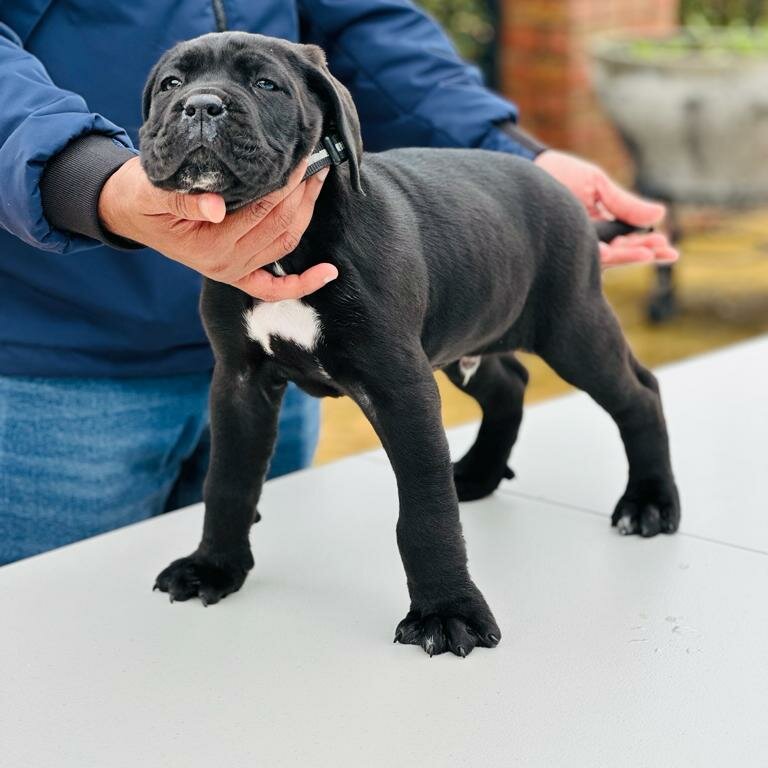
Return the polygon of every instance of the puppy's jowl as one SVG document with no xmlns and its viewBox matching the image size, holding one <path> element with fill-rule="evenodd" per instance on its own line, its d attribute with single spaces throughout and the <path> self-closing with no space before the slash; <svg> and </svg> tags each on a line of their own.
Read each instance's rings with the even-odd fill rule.
<svg viewBox="0 0 768 768">
<path fill-rule="evenodd" d="M 209 605 L 240 588 L 253 564 L 249 536 L 274 442 L 281 397 L 290 379 L 313 395 L 349 395 L 360 404 L 381 438 L 397 477 L 400 504 L 397 537 L 410 595 L 410 609 L 395 631 L 397 641 L 421 645 L 430 655 L 448 651 L 464 656 L 477 646 L 494 647 L 502 636 L 491 611 L 469 574 L 457 503 L 486 496 L 511 474 L 507 464 L 520 424 L 527 373 L 513 354 L 518 348 L 538 353 L 565 379 L 589 393 L 617 422 L 629 462 L 628 485 L 611 518 L 622 533 L 646 536 L 676 531 L 680 514 L 658 388 L 654 377 L 635 360 L 602 293 L 596 231 L 580 205 L 563 187 L 527 160 L 479 150 L 404 149 L 363 156 L 357 115 L 347 90 L 329 74 L 321 49 L 242 33 L 223 33 L 183 43 L 165 55 L 151 74 L 144 96 L 145 123 L 141 132 L 142 160 L 152 182 L 165 189 L 220 191 L 231 209 L 282 187 L 299 161 L 316 151 L 317 166 L 327 157 L 336 164 L 323 187 L 311 224 L 296 250 L 271 269 L 295 274 L 322 260 L 336 264 L 340 278 L 303 300 L 264 304 L 227 285 L 206 279 L 200 306 L 216 359 L 212 391 L 212 460 L 205 486 L 205 521 L 201 543 L 193 554 L 174 562 L 159 575 L 156 585 L 176 600 L 198 597 Z M 458 463 L 451 465 L 433 372 L 439 368 L 481 404 L 483 417 L 476 443 Z"/>
</svg>

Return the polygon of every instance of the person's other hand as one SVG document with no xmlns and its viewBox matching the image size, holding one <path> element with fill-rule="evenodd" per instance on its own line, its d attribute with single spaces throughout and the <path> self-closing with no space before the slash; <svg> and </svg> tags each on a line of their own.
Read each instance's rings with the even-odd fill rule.
<svg viewBox="0 0 768 768">
<path fill-rule="evenodd" d="M 546 150 L 533 161 L 565 186 L 583 203 L 592 219 L 617 219 L 639 227 L 648 227 L 656 225 L 662 221 L 666 212 L 662 204 L 646 200 L 620 187 L 598 166 L 569 154 L 553 150 Z M 634 233 L 616 238 L 609 243 L 600 243 L 601 265 L 605 267 L 644 262 L 671 263 L 678 259 L 679 254 L 663 233 Z"/>
<path fill-rule="evenodd" d="M 126 162 L 106 182 L 99 198 L 99 215 L 104 226 L 112 233 L 148 246 L 212 279 L 232 285 L 255 297 L 268 301 L 299 298 L 315 291 L 339 275 L 336 267 L 328 263 L 317 264 L 299 275 L 276 277 L 260 268 L 279 259 L 295 249 L 308 225 L 327 170 L 302 181 L 306 168 L 306 161 L 294 170 L 286 186 L 227 215 L 224 200 L 220 195 L 209 193 L 191 195 L 160 190 L 149 181 L 137 157 Z"/>
</svg>

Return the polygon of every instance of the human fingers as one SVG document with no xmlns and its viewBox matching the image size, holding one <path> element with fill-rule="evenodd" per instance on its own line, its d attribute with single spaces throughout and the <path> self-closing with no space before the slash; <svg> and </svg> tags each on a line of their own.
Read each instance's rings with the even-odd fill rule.
<svg viewBox="0 0 768 768">
<path fill-rule="evenodd" d="M 289 299 L 297 299 L 314 292 L 338 277 L 338 270 L 334 265 L 327 263 L 320 263 L 299 274 L 275 277 L 263 269 L 256 269 L 234 284 L 235 286 L 254 297 L 271 302 Z"/>
<path fill-rule="evenodd" d="M 295 193 L 301 195 L 301 200 L 292 202 L 290 215 L 272 224 L 268 233 L 273 238 L 265 245 L 263 233 L 252 230 L 237 242 L 237 252 L 249 254 L 249 259 L 244 263 L 247 272 L 282 258 L 296 248 L 311 221 L 314 210 L 314 206 L 327 173 L 327 169 L 311 178 Z"/>
<path fill-rule="evenodd" d="M 224 234 L 233 240 L 238 240 L 259 225 L 284 201 L 295 192 L 302 183 L 303 177 L 307 167 L 307 160 L 304 160 L 296 167 L 283 187 L 259 199 L 247 204 L 241 208 L 229 214 L 224 223 Z"/>
<path fill-rule="evenodd" d="M 596 198 L 594 205 L 597 211 L 606 210 L 611 216 L 636 226 L 651 226 L 657 224 L 664 218 L 666 210 L 663 204 L 647 200 L 625 189 L 612 180 L 608 175 L 601 171 L 596 176 L 594 181 Z"/>
</svg>

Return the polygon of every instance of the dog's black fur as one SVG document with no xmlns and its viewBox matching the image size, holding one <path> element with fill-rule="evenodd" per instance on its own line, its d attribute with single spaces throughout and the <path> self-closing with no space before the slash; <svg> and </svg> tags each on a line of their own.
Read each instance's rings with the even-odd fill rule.
<svg viewBox="0 0 768 768">
<path fill-rule="evenodd" d="M 158 576 L 157 586 L 178 601 L 198 596 L 207 605 L 240 588 L 253 563 L 248 539 L 275 439 L 281 397 L 290 379 L 313 395 L 349 395 L 359 403 L 381 438 L 397 477 L 400 505 L 397 535 L 411 600 L 410 611 L 397 628 L 396 641 L 421 645 L 430 654 L 448 651 L 464 656 L 476 646 L 496 646 L 502 634 L 468 571 L 457 502 L 489 495 L 511 472 L 506 465 L 520 425 L 527 372 L 513 354 L 518 348 L 538 353 L 565 379 L 590 394 L 617 422 L 629 461 L 629 483 L 611 518 L 622 532 L 649 536 L 678 529 L 679 503 L 670 463 L 666 430 L 656 379 L 635 360 L 602 293 L 596 232 L 581 206 L 562 186 L 527 160 L 479 150 L 404 149 L 363 156 L 357 119 L 349 94 L 328 72 L 321 49 L 242 33 L 209 35 L 177 46 L 158 63 L 147 84 L 141 148 L 145 171 L 158 186 L 194 192 L 200 177 L 233 208 L 283 186 L 293 168 L 331 130 L 341 136 L 349 149 L 351 161 L 334 169 L 325 183 L 308 230 L 282 265 L 291 274 L 324 260 L 338 265 L 339 279 L 301 301 L 316 312 L 322 329 L 312 350 L 273 335 L 268 350 L 245 334 L 244 313 L 259 303 L 232 286 L 205 280 L 200 309 L 216 356 L 211 398 L 212 458 L 205 488 L 206 513 L 202 541 L 194 553 L 173 563 Z M 438 367 L 482 406 L 483 416 L 477 440 L 464 458 L 451 465 L 433 372 Z M 191 96 L 216 94 L 224 109 L 207 116 L 183 108 Z M 478 370 L 467 380 L 459 361 L 465 356 L 482 356 Z M 254 86 L 262 78 L 277 84 L 274 90 Z"/>
</svg>

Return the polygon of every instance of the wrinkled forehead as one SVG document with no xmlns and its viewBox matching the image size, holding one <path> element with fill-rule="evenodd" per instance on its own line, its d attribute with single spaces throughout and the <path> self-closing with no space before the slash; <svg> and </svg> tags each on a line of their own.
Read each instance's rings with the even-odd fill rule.
<svg viewBox="0 0 768 768">
<path fill-rule="evenodd" d="M 298 74 L 297 57 L 290 47 L 280 41 L 255 35 L 231 35 L 211 34 L 181 44 L 172 51 L 167 65 L 188 78 L 225 74 L 234 75 L 248 75 L 257 72 L 270 72 L 274 74 Z"/>
</svg>

